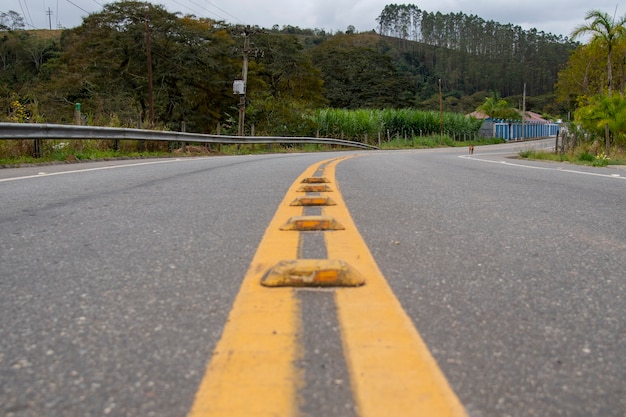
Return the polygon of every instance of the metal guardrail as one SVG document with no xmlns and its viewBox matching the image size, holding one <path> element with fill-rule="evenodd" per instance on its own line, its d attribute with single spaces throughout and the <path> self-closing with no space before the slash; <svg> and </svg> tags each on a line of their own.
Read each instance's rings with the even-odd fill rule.
<svg viewBox="0 0 626 417">
<path fill-rule="evenodd" d="M 0 140 L 21 140 L 36 139 L 49 140 L 83 140 L 87 139 L 102 140 L 138 140 L 201 143 L 232 144 L 280 144 L 284 143 L 299 144 L 321 144 L 354 147 L 364 149 L 380 149 L 376 147 L 365 143 L 329 138 L 297 137 L 251 136 L 238 136 L 216 135 L 137 129 L 51 124 L 11 123 L 0 123 Z"/>
</svg>

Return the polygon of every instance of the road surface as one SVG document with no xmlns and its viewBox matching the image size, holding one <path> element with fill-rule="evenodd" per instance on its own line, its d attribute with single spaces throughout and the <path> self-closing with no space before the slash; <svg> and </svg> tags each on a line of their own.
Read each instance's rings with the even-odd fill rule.
<svg viewBox="0 0 626 417">
<path fill-rule="evenodd" d="M 626 416 L 626 216 L 626 171 L 614 168 L 595 168 L 511 159 L 519 149 L 529 146 L 549 146 L 551 142 L 478 147 L 470 157 L 464 149 L 324 153 L 109 162 L 0 170 L 0 414 L 8 416 L 155 416 L 214 415 L 201 404 L 213 402 L 216 363 L 222 346 L 258 357 L 268 353 L 274 362 L 250 365 L 268 367 L 249 386 L 277 377 L 274 402 L 283 415 L 384 415 L 367 401 L 388 410 L 404 398 L 408 404 L 429 402 L 409 381 L 420 382 L 411 365 L 394 372 L 393 368 L 419 351 L 440 384 L 454 416 Z M 342 232 L 304 232 L 296 245 L 274 245 L 266 239 L 296 181 L 309 169 L 311 174 L 330 174 L 338 206 L 305 210 L 310 214 L 337 213 L 359 235 L 347 245 L 355 250 L 341 252 L 332 240 Z M 286 256 L 320 258 L 341 253 L 367 274 L 365 287 L 335 290 L 262 289 L 251 267 L 285 249 Z M 242 344 L 227 345 L 229 335 L 248 335 L 260 329 L 241 327 L 236 314 L 258 295 L 275 307 L 259 315 L 281 340 L 278 350 L 256 351 L 256 336 Z M 263 415 L 271 399 L 249 395 L 235 401 Z M 359 359 L 369 341 L 379 341 L 368 360 Z M 350 309 L 367 301 L 372 307 L 355 314 Z M 351 328 L 365 328 L 364 339 L 359 342 Z M 243 366 L 229 377 L 249 378 Z M 403 330 L 386 334 L 397 318 Z M 423 341 L 426 352 L 404 345 Z M 375 261 L 371 270 L 366 267 L 368 255 Z M 345 321 L 358 316 L 359 325 Z"/>
</svg>

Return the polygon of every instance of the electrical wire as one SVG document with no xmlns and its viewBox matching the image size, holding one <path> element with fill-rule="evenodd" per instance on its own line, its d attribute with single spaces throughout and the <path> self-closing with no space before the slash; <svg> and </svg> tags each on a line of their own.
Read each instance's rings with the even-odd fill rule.
<svg viewBox="0 0 626 417">
<path fill-rule="evenodd" d="M 187 0 L 191 3 L 197 6 L 202 8 L 205 12 L 213 15 L 217 17 L 222 20 L 226 20 L 223 16 L 219 15 L 216 13 L 210 11 L 204 6 L 197 3 L 192 0 Z"/>
<path fill-rule="evenodd" d="M 31 15 L 28 5 L 27 1 L 25 0 L 24 1 L 24 2 L 28 16 L 30 20 L 32 28 L 33 26 L 34 28 L 34 22 Z"/>
<path fill-rule="evenodd" d="M 66 1 L 74 6 L 79 9 L 88 14 L 90 14 L 90 12 L 86 10 L 74 3 L 70 0 L 66 0 Z"/>
<path fill-rule="evenodd" d="M 189 10 L 195 14 L 198 15 L 203 14 L 183 4 L 176 0 L 171 0 L 175 3 Z"/>
<path fill-rule="evenodd" d="M 231 17 L 237 21 L 243 24 L 245 24 L 247 23 L 243 21 L 238 18 L 227 11 L 214 4 L 210 1 L 209 0 L 205 0 L 205 2 L 209 4 L 219 10 Z"/>
<path fill-rule="evenodd" d="M 203 0 L 203 5 L 193 0 L 187 0 L 183 4 L 183 0 L 172 0 L 172 2 L 188 10 L 197 16 L 208 15 L 223 21 L 230 20 L 225 17 L 225 15 L 237 22 L 245 25 L 245 22 L 223 8 L 208 0 Z M 18 3 L 23 16 L 26 25 L 35 29 L 34 23 L 28 5 L 27 0 L 18 0 Z M 82 7 L 72 0 L 65 0 L 70 4 L 85 13 L 90 14 L 91 12 Z M 58 27 L 59 25 L 59 0 L 56 0 L 56 21 Z M 100 7 L 104 7 L 101 1 L 95 0 L 91 0 Z M 46 0 L 42 0 L 44 11 L 46 10 Z"/>
<path fill-rule="evenodd" d="M 22 1 L 18 0 L 19 5 L 21 10 L 24 17 L 25 24 L 33 28 L 33 29 L 37 28 L 34 25 L 30 11 L 26 0 L 24 0 L 24 4 L 22 7 Z M 24 7 L 26 8 L 26 12 L 25 13 Z M 30 19 L 30 24 L 29 22 Z"/>
<path fill-rule="evenodd" d="M 228 20 L 224 16 L 209 9 L 206 5 L 200 4 L 192 0 L 186 0 L 190 3 L 200 8 L 203 12 L 199 12 L 186 5 L 182 4 L 181 2 L 176 0 L 171 0 L 174 2 L 188 9 L 193 11 L 197 15 L 209 14 L 219 19 L 224 21 Z M 240 19 L 232 14 L 216 5 L 208 0 L 204 0 L 204 2 L 226 15 L 239 22 L 245 25 L 245 22 Z"/>
</svg>

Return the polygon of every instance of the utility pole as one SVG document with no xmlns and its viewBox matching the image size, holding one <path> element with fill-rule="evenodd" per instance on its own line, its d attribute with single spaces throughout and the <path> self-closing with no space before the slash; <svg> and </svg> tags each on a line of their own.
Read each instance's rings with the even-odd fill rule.
<svg viewBox="0 0 626 417">
<path fill-rule="evenodd" d="M 244 35 L 243 60 L 242 71 L 243 91 L 239 91 L 240 98 L 239 109 L 239 113 L 238 136 L 244 136 L 245 109 L 246 107 L 246 90 L 247 86 L 248 64 L 250 49 L 250 26 L 248 25 L 244 30 Z"/>
<path fill-rule="evenodd" d="M 525 126 L 525 115 L 526 109 L 525 111 L 526 99 L 526 83 L 524 83 L 523 92 L 522 110 L 522 114 L 521 133 L 521 140 L 524 140 L 524 136 L 525 130 L 524 132 Z"/>
<path fill-rule="evenodd" d="M 443 136 L 443 108 L 442 89 L 442 81 L 440 77 L 439 80 L 439 89 L 440 109 L 440 136 Z"/>
<path fill-rule="evenodd" d="M 149 111 L 149 129 L 153 129 L 154 125 L 154 108 L 153 89 L 152 68 L 151 45 L 150 24 L 149 13 L 148 15 L 149 7 L 146 2 L 145 11 L 145 20 L 146 42 L 147 67 L 148 77 L 148 89 Z"/>
<path fill-rule="evenodd" d="M 46 12 L 47 17 L 48 16 L 49 23 L 49 27 L 50 31 L 52 29 L 51 20 L 51 16 L 53 13 L 49 7 L 47 11 Z"/>
</svg>

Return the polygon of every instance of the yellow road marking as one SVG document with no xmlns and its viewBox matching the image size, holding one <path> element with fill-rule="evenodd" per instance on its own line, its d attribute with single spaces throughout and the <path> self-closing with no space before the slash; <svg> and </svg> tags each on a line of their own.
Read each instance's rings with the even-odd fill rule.
<svg viewBox="0 0 626 417">
<path fill-rule="evenodd" d="M 328 216 L 293 216 L 279 229 L 286 231 L 315 231 L 338 230 L 342 230 L 345 228 L 333 218 Z"/>
<path fill-rule="evenodd" d="M 317 197 L 300 196 L 295 199 L 290 205 L 295 206 L 316 206 L 333 205 L 337 204 L 329 197 L 323 197 L 321 196 Z"/>
<path fill-rule="evenodd" d="M 291 186 L 266 231 L 242 283 L 220 340 L 215 349 L 195 398 L 189 417 L 208 417 L 225 416 L 232 417 L 295 416 L 298 410 L 297 393 L 302 383 L 302 377 L 293 364 L 301 355 L 297 338 L 300 327 L 300 310 L 292 288 L 265 288 L 259 284 L 264 272 L 281 260 L 297 258 L 299 233 L 280 231 L 280 227 L 288 218 L 303 214 L 303 208 L 290 206 L 290 202 L 297 196 L 302 179 L 313 175 L 322 162 L 308 168 Z"/>
<path fill-rule="evenodd" d="M 316 184 L 326 183 L 330 182 L 327 178 L 323 177 L 307 177 L 309 178 L 304 178 L 301 183 Z"/>
<path fill-rule="evenodd" d="M 280 262 L 271 268 L 264 276 L 261 283 L 266 286 L 273 287 L 342 287 L 353 287 L 362 285 L 366 282 L 363 278 L 356 270 L 346 263 L 340 260 L 320 259 L 299 259 L 297 260 L 285 260 Z"/>
<path fill-rule="evenodd" d="M 265 288 L 259 284 L 264 272 L 280 261 L 297 258 L 299 233 L 280 231 L 280 226 L 290 217 L 302 215 L 302 207 L 289 206 L 299 191 L 300 180 L 312 176 L 322 164 L 327 163 L 324 173 L 338 189 L 335 179 L 335 167 L 345 157 L 323 161 L 308 168 L 291 186 L 266 231 L 248 270 L 229 316 L 221 338 L 216 347 L 189 414 L 190 417 L 209 416 L 249 417 L 254 416 L 296 416 L 298 412 L 297 394 L 304 380 L 293 364 L 301 355 L 298 337 L 300 326 L 300 310 L 292 288 Z M 344 351 L 351 376 L 351 383 L 360 417 L 385 416 L 467 416 L 413 325 L 389 287 L 357 230 L 340 193 L 336 193 L 337 206 L 323 207 L 323 213 L 335 217 L 347 230 L 324 233 L 329 258 L 339 259 L 355 267 L 368 282 L 365 286 L 352 289 L 339 289 L 335 291 Z"/>
<path fill-rule="evenodd" d="M 298 188 L 299 193 L 300 192 L 332 192 L 333 190 L 328 185 L 324 184 L 305 184 Z"/>
<path fill-rule="evenodd" d="M 368 284 L 357 289 L 337 289 L 335 294 L 344 350 L 350 373 L 355 400 L 361 417 L 382 416 L 466 416 L 464 409 L 431 355 L 409 317 L 405 313 L 382 274 L 352 220 L 335 180 L 335 169 L 339 160 L 327 165 L 324 173 L 334 184 L 336 190 L 335 199 L 337 205 L 323 208 L 323 214 L 333 216 L 347 229 L 340 233 L 325 233 L 325 239 L 329 258 L 340 259 L 354 266 L 365 278 Z"/>
</svg>

